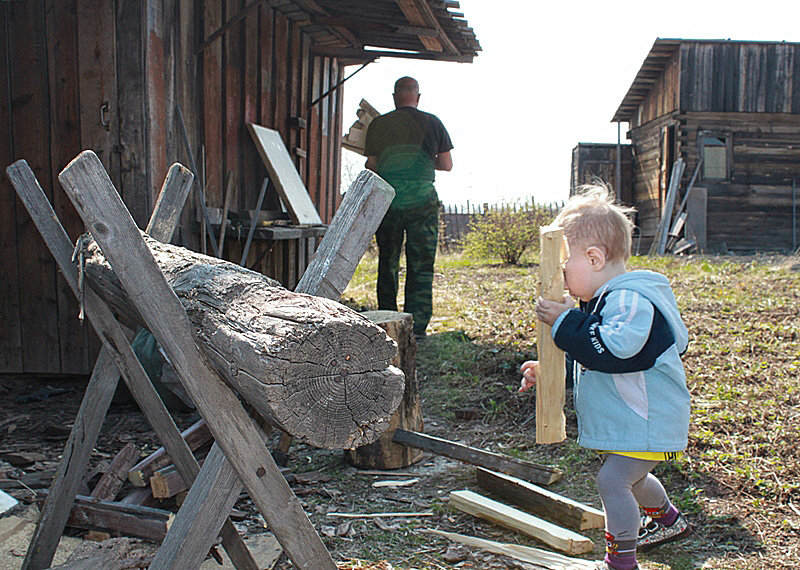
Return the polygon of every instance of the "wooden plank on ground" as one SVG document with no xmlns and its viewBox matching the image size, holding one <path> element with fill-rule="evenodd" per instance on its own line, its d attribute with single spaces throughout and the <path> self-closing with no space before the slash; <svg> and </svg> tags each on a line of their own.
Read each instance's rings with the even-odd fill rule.
<svg viewBox="0 0 800 570">
<path fill-rule="evenodd" d="M 519 510 L 467 490 L 451 492 L 449 498 L 450 505 L 454 508 L 511 529 L 518 531 L 535 538 L 556 549 L 572 556 L 592 551 L 594 546 L 591 540 L 572 531 L 558 526 Z"/>
<path fill-rule="evenodd" d="M 478 485 L 484 489 L 502 497 L 536 515 L 545 517 L 559 524 L 582 530 L 604 527 L 604 511 L 583 504 L 518 478 L 478 467 L 476 473 Z"/>
<path fill-rule="evenodd" d="M 93 530 L 101 530 L 123 535 L 142 538 L 158 542 L 162 541 L 168 530 L 174 517 L 173 513 L 160 509 L 109 501 L 98 500 L 89 496 L 77 495 L 67 520 L 67 525 L 78 528 Z M 48 493 L 44 492 L 37 497 L 38 501 L 42 502 Z"/>
<path fill-rule="evenodd" d="M 172 460 L 164 447 L 161 447 L 150 455 L 129 469 L 128 478 L 131 483 L 138 487 L 142 487 L 146 486 L 150 477 L 158 470 L 172 463 Z M 213 440 L 212 435 L 204 420 L 201 419 L 180 434 L 192 452 Z"/>
<path fill-rule="evenodd" d="M 550 484 L 558 480 L 563 474 L 560 469 L 550 466 L 541 465 L 507 456 L 483 450 L 422 433 L 397 429 L 393 438 L 394 442 L 431 452 L 474 465 L 483 467 L 511 475 L 540 484 Z"/>
<path fill-rule="evenodd" d="M 195 344 L 193 329 L 184 309 L 165 279 L 98 158 L 90 151 L 83 151 L 59 176 L 60 181 L 100 246 L 128 294 L 158 342 L 166 353 L 226 457 L 231 462 L 250 495 L 292 561 L 299 569 L 336 569 L 335 564 L 276 465 L 259 435 L 257 427 L 234 394 L 210 366 Z"/>
<path fill-rule="evenodd" d="M 295 224 L 322 224 L 320 216 L 310 198 L 309 194 L 304 185 L 278 132 L 252 123 L 248 123 L 248 128 L 264 163 L 277 190 L 287 208 Z"/>
<path fill-rule="evenodd" d="M 427 532 L 441 536 L 451 541 L 486 550 L 493 553 L 507 556 L 525 562 L 529 562 L 553 570 L 591 570 L 597 568 L 597 562 L 582 559 L 569 557 L 541 549 L 514 544 L 502 543 L 481 538 L 436 530 L 425 530 Z"/>
<path fill-rule="evenodd" d="M 551 336 L 551 326 L 537 320 L 537 345 L 540 368 L 540 372 L 536 387 L 536 442 L 541 444 L 562 442 L 566 437 L 566 422 L 563 409 L 565 401 L 565 354 L 555 344 Z M 565 284 L 562 267 L 562 263 L 566 260 L 566 247 L 563 228 L 547 226 L 540 228 L 540 296 L 547 300 L 562 301 Z"/>
</svg>

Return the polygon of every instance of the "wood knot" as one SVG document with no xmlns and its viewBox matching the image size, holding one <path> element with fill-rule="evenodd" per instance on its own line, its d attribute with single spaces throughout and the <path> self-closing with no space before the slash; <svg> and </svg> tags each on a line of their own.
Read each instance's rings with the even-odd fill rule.
<svg viewBox="0 0 800 570">
<path fill-rule="evenodd" d="M 264 476 L 266 473 L 265 467 L 261 466 L 256 470 L 256 474 L 259 478 Z"/>
</svg>

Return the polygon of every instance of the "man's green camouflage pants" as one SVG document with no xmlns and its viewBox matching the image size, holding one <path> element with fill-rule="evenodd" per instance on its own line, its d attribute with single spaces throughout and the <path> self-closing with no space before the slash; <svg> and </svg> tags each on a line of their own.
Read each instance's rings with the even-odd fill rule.
<svg viewBox="0 0 800 570">
<path fill-rule="evenodd" d="M 405 233 L 405 244 L 407 268 L 405 288 L 405 312 L 412 313 L 414 334 L 423 334 L 431 318 L 432 312 L 432 290 L 435 258 L 438 240 L 438 218 L 439 206 L 438 197 L 426 204 L 412 209 L 399 209 L 390 207 L 376 233 L 379 256 L 377 291 L 378 305 L 379 309 L 397 311 L 397 303 L 399 262 Z"/>
</svg>

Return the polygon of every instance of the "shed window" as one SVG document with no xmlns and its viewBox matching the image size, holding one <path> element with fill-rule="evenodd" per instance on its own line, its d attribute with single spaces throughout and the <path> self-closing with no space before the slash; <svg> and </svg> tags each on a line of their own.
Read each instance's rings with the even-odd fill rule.
<svg viewBox="0 0 800 570">
<path fill-rule="evenodd" d="M 701 145 L 703 160 L 703 178 L 707 180 L 726 180 L 728 177 L 728 149 L 726 137 L 706 136 L 701 137 Z"/>
</svg>

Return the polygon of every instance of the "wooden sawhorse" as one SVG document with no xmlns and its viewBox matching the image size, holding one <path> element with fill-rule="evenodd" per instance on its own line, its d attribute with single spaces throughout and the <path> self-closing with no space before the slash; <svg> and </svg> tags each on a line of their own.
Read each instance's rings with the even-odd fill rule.
<svg viewBox="0 0 800 570">
<path fill-rule="evenodd" d="M 59 179 L 148 326 L 169 357 L 186 388 L 217 440 L 202 471 L 130 347 L 127 331 L 116 320 L 107 306 L 89 289 L 81 291 L 77 268 L 71 263 L 72 245 L 27 164 L 21 160 L 8 167 L 7 173 L 74 292 L 83 298 L 85 310 L 104 344 L 22 568 L 47 568 L 50 564 L 87 463 L 121 373 L 143 412 L 185 480 L 195 481 L 151 568 L 195 568 L 200 564 L 218 535 L 237 568 L 256 568 L 255 562 L 227 517 L 243 484 L 292 562 L 300 568 L 336 568 L 332 560 L 266 448 L 256 426 L 235 395 L 205 361 L 194 342 L 193 333 L 185 311 L 164 278 L 98 158 L 87 150 L 66 167 Z M 337 213 L 297 290 L 335 298 L 339 298 L 395 192 L 375 175 L 365 172 L 357 179 Z M 169 241 L 192 181 L 190 172 L 179 165 L 172 165 L 147 230 L 154 238 Z"/>
</svg>

